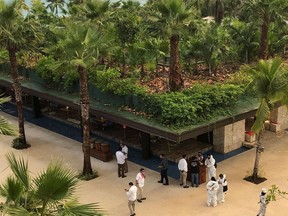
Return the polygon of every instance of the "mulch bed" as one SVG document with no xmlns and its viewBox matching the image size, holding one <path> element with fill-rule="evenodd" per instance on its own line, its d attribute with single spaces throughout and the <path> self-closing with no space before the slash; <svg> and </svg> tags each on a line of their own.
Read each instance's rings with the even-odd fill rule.
<svg viewBox="0 0 288 216">
<path fill-rule="evenodd" d="M 252 183 L 257 184 L 257 185 L 267 180 L 266 178 L 262 177 L 256 177 L 256 178 L 252 176 L 247 176 L 249 177 L 245 177 L 244 180 L 245 180 Z"/>
</svg>

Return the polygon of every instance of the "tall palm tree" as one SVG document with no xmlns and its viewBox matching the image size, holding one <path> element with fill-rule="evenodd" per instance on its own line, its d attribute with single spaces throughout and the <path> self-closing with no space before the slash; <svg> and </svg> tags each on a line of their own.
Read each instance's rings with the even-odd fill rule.
<svg viewBox="0 0 288 216">
<path fill-rule="evenodd" d="M 11 67 L 11 74 L 15 96 L 18 114 L 19 132 L 19 141 L 23 146 L 23 147 L 27 146 L 25 134 L 24 123 L 24 116 L 22 104 L 22 96 L 21 85 L 19 80 L 18 67 L 17 63 L 16 54 L 20 49 L 27 48 L 33 48 L 33 43 L 36 39 L 35 22 L 31 22 L 29 19 L 29 16 L 23 17 L 23 11 L 26 7 L 24 1 L 19 0 L 15 0 L 11 2 L 8 2 L 4 0 L 0 0 L 0 46 L 4 48 L 8 51 L 9 55 L 9 59 Z"/>
<path fill-rule="evenodd" d="M 81 117 L 83 129 L 83 144 L 84 158 L 83 175 L 91 174 L 93 173 L 91 165 L 90 154 L 90 131 L 89 112 L 90 106 L 88 88 L 88 69 L 91 68 L 94 63 L 96 63 L 99 56 L 100 49 L 109 42 L 104 39 L 108 39 L 95 28 L 95 27 L 88 23 L 81 22 L 81 24 L 73 22 L 73 23 L 68 20 L 66 20 L 64 29 L 57 29 L 55 32 L 58 37 L 58 41 L 56 47 L 52 52 L 60 53 L 61 57 L 60 57 L 63 64 L 68 64 L 77 69 L 79 75 L 80 95 L 80 99 Z"/>
<path fill-rule="evenodd" d="M 58 160 L 52 161 L 45 170 L 33 178 L 29 175 L 30 173 L 27 160 L 26 162 L 22 157 L 17 158 L 11 153 L 6 155 L 10 167 L 12 171 L 12 175 L 8 177 L 4 183 L 0 187 L 0 196 L 6 199 L 1 212 L 8 215 L 16 215 L 27 216 L 31 215 L 40 216 L 69 216 L 74 215 L 89 216 L 93 215 L 98 216 L 102 215 L 99 211 L 98 205 L 94 203 L 88 204 L 80 204 L 74 196 L 74 194 L 78 180 L 75 176 L 75 173 L 70 169 L 64 166 L 62 162 Z"/>
<path fill-rule="evenodd" d="M 256 118 L 251 130 L 256 134 L 257 138 L 256 154 L 253 172 L 253 177 L 256 178 L 258 177 L 259 164 L 261 153 L 262 146 L 261 141 L 261 135 L 264 129 L 264 124 L 265 120 L 269 117 L 270 112 L 274 104 L 284 105 L 288 106 L 288 97 L 287 99 L 288 91 L 288 74 L 287 65 L 285 66 L 281 59 L 272 59 L 270 60 L 260 60 L 258 64 L 254 69 L 250 70 L 250 72 L 253 78 L 252 82 L 248 84 L 247 88 L 250 92 L 253 89 L 259 99 L 260 103 L 256 113 Z"/>
<path fill-rule="evenodd" d="M 58 16 L 59 14 L 59 12 L 61 12 L 65 14 L 66 12 L 64 5 L 65 7 L 65 0 L 47 0 L 47 4 L 48 3 L 46 7 L 47 9 L 48 7 L 51 11 L 53 13 Z"/>
<path fill-rule="evenodd" d="M 251 15 L 257 19 L 260 17 L 261 21 L 261 31 L 260 48 L 258 56 L 261 59 L 267 59 L 268 57 L 268 45 L 269 41 L 268 40 L 269 26 L 272 21 L 276 19 L 280 19 L 283 23 L 288 17 L 288 1 L 284 0 L 248 0 L 246 1 L 245 2 L 244 9 L 249 10 Z"/>
<path fill-rule="evenodd" d="M 163 27 L 169 36 L 170 42 L 170 63 L 169 82 L 170 90 L 175 91 L 179 90 L 183 87 L 184 83 L 180 72 L 179 51 L 180 33 L 180 29 L 192 22 L 192 10 L 190 10 L 182 0 L 162 0 L 155 3 L 157 9 L 160 16 L 157 21 L 161 23 Z"/>
<path fill-rule="evenodd" d="M 9 123 L 7 121 L 4 117 L 0 116 L 0 134 L 5 135 L 9 135 L 16 136 L 17 134 L 13 126 Z M 1 109 L 1 105 L 6 102 L 10 101 L 10 98 L 8 97 L 2 97 L 2 95 L 0 95 L 0 107 Z"/>
</svg>

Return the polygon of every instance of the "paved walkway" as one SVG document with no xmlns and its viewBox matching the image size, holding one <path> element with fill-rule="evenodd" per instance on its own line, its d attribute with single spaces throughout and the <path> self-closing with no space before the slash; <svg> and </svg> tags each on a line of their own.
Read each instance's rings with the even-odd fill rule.
<svg viewBox="0 0 288 216">
<path fill-rule="evenodd" d="M 255 152 L 254 148 L 219 163 L 217 173 L 222 172 L 226 174 L 229 184 L 229 190 L 226 198 L 226 202 L 216 207 L 206 207 L 206 194 L 205 185 L 202 185 L 198 188 L 192 188 L 184 189 L 180 187 L 177 180 L 170 178 L 170 186 L 165 186 L 157 183 L 160 174 L 150 169 L 146 169 L 147 178 L 145 184 L 144 193 L 147 200 L 142 203 L 136 203 L 136 212 L 137 216 L 173 216 L 191 216 L 189 215 L 202 216 L 210 215 L 217 216 L 256 216 L 258 209 L 258 197 L 259 193 L 263 187 L 268 188 L 274 183 L 283 190 L 288 191 L 288 171 L 287 167 L 288 161 L 288 135 L 286 134 L 280 137 L 270 134 L 264 141 L 265 151 L 262 155 L 260 167 L 261 171 L 268 180 L 259 185 L 255 185 L 246 181 L 242 180 L 253 167 Z M 52 132 L 29 123 L 25 123 L 25 127 L 28 141 L 32 147 L 28 149 L 19 151 L 11 148 L 11 142 L 13 138 L 5 136 L 0 136 L 0 184 L 9 175 L 10 171 L 7 167 L 5 156 L 6 152 L 14 152 L 23 156 L 28 159 L 31 172 L 37 173 L 44 169 L 52 158 L 59 157 L 69 164 L 73 170 L 81 172 L 83 163 L 83 155 L 81 149 L 81 143 Z M 91 158 L 93 168 L 98 171 L 100 176 L 93 180 L 86 182 L 81 182 L 77 194 L 82 203 L 98 202 L 101 208 L 105 211 L 106 215 L 115 216 L 128 216 L 127 198 L 124 189 L 128 187 L 128 181 L 134 181 L 136 175 L 141 167 L 135 163 L 129 162 L 129 172 L 126 178 L 118 178 L 116 171 L 116 162 L 112 161 L 107 163 Z M 287 215 L 288 209 L 288 200 L 284 199 L 281 199 L 268 205 L 267 214 L 269 216 Z M 6 117 L 16 125 L 16 118 L 1 112 L 0 114 Z"/>
</svg>

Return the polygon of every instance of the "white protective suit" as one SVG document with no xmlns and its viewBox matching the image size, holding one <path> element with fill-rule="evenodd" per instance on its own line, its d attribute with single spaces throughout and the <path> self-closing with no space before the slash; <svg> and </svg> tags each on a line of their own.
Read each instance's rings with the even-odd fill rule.
<svg viewBox="0 0 288 216">
<path fill-rule="evenodd" d="M 263 191 L 260 195 L 260 202 L 259 200 L 260 208 L 258 213 L 257 216 L 265 216 L 266 210 L 266 204 L 267 206 L 266 201 L 266 190 L 263 194 Z"/>
<path fill-rule="evenodd" d="M 207 184 L 207 186 L 206 184 L 208 198 L 207 199 L 207 206 L 211 206 L 212 205 L 213 207 L 217 206 L 217 192 L 219 188 L 219 185 L 217 181 L 210 180 Z"/>
<path fill-rule="evenodd" d="M 223 178 L 221 178 L 219 177 L 217 181 L 219 185 L 219 188 L 217 194 L 218 203 L 224 203 L 225 201 L 225 192 L 223 192 L 223 186 L 227 186 L 227 182 L 228 184 L 226 177 L 225 173 L 224 175 L 223 173 Z"/>
<path fill-rule="evenodd" d="M 206 158 L 205 161 L 205 166 L 207 167 L 208 181 L 212 180 L 211 179 L 211 177 L 215 177 L 216 179 L 216 169 L 214 165 L 215 165 L 215 160 L 211 154 L 210 158 Z"/>
</svg>

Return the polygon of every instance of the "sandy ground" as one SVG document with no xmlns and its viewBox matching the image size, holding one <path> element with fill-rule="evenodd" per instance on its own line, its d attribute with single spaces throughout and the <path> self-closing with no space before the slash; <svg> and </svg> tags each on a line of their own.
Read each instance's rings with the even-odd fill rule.
<svg viewBox="0 0 288 216">
<path fill-rule="evenodd" d="M 185 189 L 179 186 L 178 181 L 170 178 L 170 185 L 166 187 L 156 182 L 159 180 L 159 173 L 152 170 L 146 169 L 146 177 L 144 191 L 144 196 L 148 199 L 140 203 L 136 203 L 136 215 L 149 216 L 172 216 L 179 215 L 188 216 L 192 215 L 199 216 L 209 215 L 218 216 L 252 216 L 257 214 L 259 208 L 258 201 L 260 192 L 263 187 L 269 189 L 271 185 L 276 184 L 281 189 L 288 192 L 288 171 L 287 167 L 288 161 L 288 135 L 277 136 L 274 134 L 269 134 L 264 141 L 265 151 L 262 155 L 260 167 L 261 172 L 268 180 L 258 185 L 253 184 L 243 180 L 249 170 L 252 170 L 255 156 L 255 148 L 218 163 L 217 174 L 226 173 L 229 186 L 229 190 L 226 196 L 226 200 L 224 204 L 220 204 L 216 207 L 206 207 L 206 200 L 207 196 L 204 183 L 198 188 L 191 188 Z M 80 143 L 60 135 L 26 122 L 25 124 L 26 134 L 28 142 L 32 147 L 28 149 L 19 151 L 11 148 L 11 142 L 13 138 L 6 136 L 0 136 L 0 184 L 11 172 L 7 166 L 7 162 L 4 156 L 9 152 L 13 152 L 18 155 L 21 155 L 29 161 L 29 166 L 32 174 L 36 174 L 42 171 L 53 158 L 61 158 L 77 172 L 81 172 L 83 165 L 83 156 Z M 115 161 L 108 162 L 104 162 L 91 158 L 93 169 L 98 171 L 99 177 L 87 182 L 81 181 L 78 188 L 76 195 L 82 203 L 98 203 L 105 213 L 105 215 L 116 216 L 129 216 L 129 211 L 127 205 L 127 198 L 124 189 L 128 187 L 128 182 L 134 180 L 138 172 L 141 167 L 135 163 L 129 162 L 129 171 L 126 178 L 118 178 L 117 173 L 117 166 Z M 288 215 L 288 200 L 283 198 L 269 204 L 267 209 L 266 216 Z M 16 119 L 4 113 L 0 112 L 0 114 L 9 119 L 9 121 L 16 125 Z"/>
</svg>

